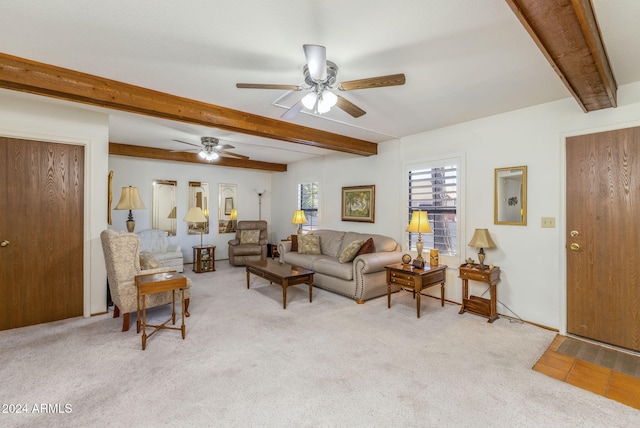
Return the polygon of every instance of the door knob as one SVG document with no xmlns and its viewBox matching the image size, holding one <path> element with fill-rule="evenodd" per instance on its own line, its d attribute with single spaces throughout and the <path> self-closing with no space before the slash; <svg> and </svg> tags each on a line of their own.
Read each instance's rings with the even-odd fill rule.
<svg viewBox="0 0 640 428">
<path fill-rule="evenodd" d="M 570 245 L 570 249 L 573 251 L 578 251 L 580 249 L 580 245 L 576 243 L 571 243 Z"/>
<path fill-rule="evenodd" d="M 5 247 L 9 245 L 10 241 L 6 240 L 3 240 L 0 244 L 1 247 Z"/>
</svg>

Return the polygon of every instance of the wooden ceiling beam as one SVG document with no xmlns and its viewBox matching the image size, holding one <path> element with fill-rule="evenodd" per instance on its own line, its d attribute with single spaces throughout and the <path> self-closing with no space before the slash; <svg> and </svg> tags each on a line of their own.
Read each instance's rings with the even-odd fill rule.
<svg viewBox="0 0 640 428">
<path fill-rule="evenodd" d="M 214 161 L 207 161 L 200 158 L 197 153 L 177 152 L 157 148 L 129 145 L 109 142 L 109 154 L 167 161 L 172 161 L 194 163 L 216 166 L 253 169 L 266 171 L 283 172 L 287 171 L 287 165 L 283 164 L 241 159 L 226 157 L 221 157 Z"/>
<path fill-rule="evenodd" d="M 0 53 L 0 87 L 8 89 L 139 114 L 222 129 L 230 131 L 353 154 L 367 156 L 377 154 L 377 144 L 371 142 L 230 109 L 108 79 Z"/>
<path fill-rule="evenodd" d="M 508 4 L 582 109 L 586 112 L 617 106 L 617 85 L 605 49 L 590 0 L 505 0 Z"/>
</svg>

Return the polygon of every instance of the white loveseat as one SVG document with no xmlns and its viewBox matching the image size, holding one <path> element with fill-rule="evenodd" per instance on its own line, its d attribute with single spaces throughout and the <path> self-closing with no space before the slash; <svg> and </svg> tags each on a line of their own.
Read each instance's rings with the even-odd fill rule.
<svg viewBox="0 0 640 428">
<path fill-rule="evenodd" d="M 362 304 L 366 300 L 384 295 L 387 291 L 385 266 L 401 262 L 402 253 L 400 245 L 392 238 L 382 235 L 330 230 L 314 230 L 311 234 L 320 236 L 320 246 L 321 254 L 306 254 L 291 251 L 292 241 L 281 241 L 278 246 L 281 261 L 315 271 L 314 285 L 343 295 L 351 298 Z M 340 263 L 339 257 L 353 241 L 361 241 L 366 242 L 370 237 L 373 241 L 373 252 L 366 254 L 357 255 L 351 262 Z"/>
<path fill-rule="evenodd" d="M 140 250 L 141 254 L 147 252 L 164 267 L 169 267 L 179 272 L 184 272 L 184 264 L 183 255 L 181 251 L 181 247 L 170 243 L 166 232 L 158 229 L 147 229 L 136 233 L 140 238 Z"/>
</svg>

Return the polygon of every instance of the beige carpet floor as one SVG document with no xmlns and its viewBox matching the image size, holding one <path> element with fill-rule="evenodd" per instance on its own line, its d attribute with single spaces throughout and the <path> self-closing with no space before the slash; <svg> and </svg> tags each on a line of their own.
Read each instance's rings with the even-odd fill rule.
<svg viewBox="0 0 640 428">
<path fill-rule="evenodd" d="M 386 296 L 360 305 L 334 293 L 315 288 L 313 303 L 309 303 L 306 287 L 291 287 L 286 311 L 282 309 L 282 289 L 261 279 L 252 279 L 252 288 L 247 291 L 244 268 L 231 268 L 225 261 L 217 262 L 218 272 L 197 275 L 187 271 L 194 283 L 185 341 L 178 332 L 164 330 L 150 339 L 144 352 L 134 326 L 130 332 L 120 332 L 121 321 L 108 315 L 74 319 L 0 332 L 0 427 L 154 427 L 159 426 L 232 427 L 640 427 L 640 411 L 530 370 L 555 336 L 554 332 L 500 318 L 492 324 L 472 314 L 458 315 L 458 306 L 425 297 L 420 320 L 415 317 L 415 304 L 408 291 L 392 295 L 392 309 L 387 309 Z M 168 315 L 167 307 L 153 310 L 150 317 L 161 320 Z"/>
</svg>

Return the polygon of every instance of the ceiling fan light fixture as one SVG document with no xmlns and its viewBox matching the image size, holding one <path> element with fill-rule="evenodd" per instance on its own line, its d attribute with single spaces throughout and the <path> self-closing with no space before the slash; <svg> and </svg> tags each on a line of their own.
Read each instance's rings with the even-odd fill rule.
<svg viewBox="0 0 640 428">
<path fill-rule="evenodd" d="M 215 152 L 211 152 L 207 154 L 205 158 L 209 161 L 213 160 L 217 160 L 219 157 L 219 155 Z"/>
<path fill-rule="evenodd" d="M 203 150 L 198 153 L 199 158 L 206 159 L 206 157 L 207 153 Z"/>
<path fill-rule="evenodd" d="M 304 97 L 303 97 L 301 101 L 305 108 L 311 110 L 314 108 L 317 98 L 317 96 L 315 92 L 311 92 Z"/>
<path fill-rule="evenodd" d="M 318 109 L 319 111 L 324 110 L 323 112 L 329 111 L 329 109 L 336 105 L 338 99 L 336 95 L 329 91 L 323 91 L 320 97 Z"/>
</svg>

